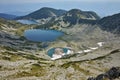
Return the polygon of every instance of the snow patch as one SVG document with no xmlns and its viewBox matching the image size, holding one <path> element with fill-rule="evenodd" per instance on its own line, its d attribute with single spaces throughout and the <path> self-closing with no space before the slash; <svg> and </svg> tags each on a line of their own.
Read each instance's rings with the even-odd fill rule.
<svg viewBox="0 0 120 80">
<path fill-rule="evenodd" d="M 97 45 L 98 43 L 99 47 L 102 47 L 104 43 L 105 42 L 98 42 Z"/>
<path fill-rule="evenodd" d="M 83 52 L 87 53 L 85 52 L 91 52 L 93 50 L 88 49 L 87 50 L 83 50 Z"/>
</svg>

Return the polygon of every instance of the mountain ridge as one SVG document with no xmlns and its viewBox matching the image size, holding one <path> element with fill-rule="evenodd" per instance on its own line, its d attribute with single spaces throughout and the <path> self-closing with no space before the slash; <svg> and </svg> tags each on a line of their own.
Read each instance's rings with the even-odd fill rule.
<svg viewBox="0 0 120 80">
<path fill-rule="evenodd" d="M 71 13 L 69 14 L 74 15 L 74 13 L 79 15 L 78 16 L 82 19 L 92 19 L 93 20 L 100 19 L 100 18 L 95 12 L 91 11 L 83 11 L 79 9 L 72 9 L 68 11 L 60 9 L 56 9 L 47 7 L 42 7 L 44 8 L 40 8 L 40 9 L 30 13 L 29 14 L 24 16 L 18 17 L 15 19 L 41 19 L 46 18 L 44 19 L 51 17 L 57 17 L 62 16 L 68 13 Z"/>
<path fill-rule="evenodd" d="M 79 24 L 96 24 L 97 20 L 101 19 L 100 18 L 95 12 L 89 11 L 83 11 L 79 9 L 72 9 L 68 11 L 61 16 L 54 18 L 56 17 L 51 18 L 49 21 L 44 24 L 40 25 L 39 25 L 35 28 L 45 28 L 43 29 L 47 28 L 47 29 L 51 27 L 51 29 L 57 29 L 65 27 L 71 27 L 72 25 Z"/>
<path fill-rule="evenodd" d="M 46 7 L 44 7 L 31 13 L 27 15 L 16 18 L 17 19 L 39 19 L 53 17 L 60 16 L 66 12 L 66 11 L 61 9 L 57 9 Z"/>
<path fill-rule="evenodd" d="M 101 27 L 102 30 L 105 30 L 113 33 L 118 34 L 120 33 L 120 13 L 116 13 L 118 14 L 114 14 L 110 16 L 107 16 L 103 18 L 97 22 Z"/>
<path fill-rule="evenodd" d="M 0 18 L 9 19 L 7 20 L 12 20 L 16 18 L 18 16 L 15 15 L 3 13 L 0 13 Z"/>
</svg>

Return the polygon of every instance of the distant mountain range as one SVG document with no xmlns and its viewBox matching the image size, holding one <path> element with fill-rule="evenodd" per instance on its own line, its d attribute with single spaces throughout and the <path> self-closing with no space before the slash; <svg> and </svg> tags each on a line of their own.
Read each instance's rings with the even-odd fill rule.
<svg viewBox="0 0 120 80">
<path fill-rule="evenodd" d="M 10 14 L 18 16 L 23 16 L 28 14 L 34 11 L 13 11 L 11 12 L 5 12 L 3 13 Z"/>
<path fill-rule="evenodd" d="M 44 24 L 37 27 L 38 28 L 47 28 L 51 27 L 54 28 L 67 27 L 71 27 L 72 25 L 84 23 L 82 24 L 96 24 L 97 21 L 101 19 L 100 18 L 95 12 L 91 11 L 82 11 L 78 9 L 72 9 L 68 11 L 67 11 L 63 14 L 61 16 L 55 17 L 51 17 L 51 19 Z"/>
<path fill-rule="evenodd" d="M 1 13 L 0 14 L 0 18 L 2 18 L 10 20 L 14 19 L 18 16 L 9 14 Z"/>
<path fill-rule="evenodd" d="M 72 17 L 76 18 L 85 19 L 92 20 L 96 20 L 101 18 L 94 12 L 90 11 L 82 11 L 78 9 L 73 9 L 69 11 L 59 9 L 55 9 L 46 7 L 44 7 L 42 8 L 27 15 L 16 18 L 19 19 L 43 19 L 44 18 L 45 19 L 51 17 L 55 17 L 64 16 L 64 18 L 72 18 L 70 17 L 74 18 Z"/>
<path fill-rule="evenodd" d="M 109 32 L 116 33 L 120 33 L 120 13 L 110 16 L 102 18 L 102 20 L 95 12 L 91 11 L 83 11 L 79 9 L 72 9 L 68 11 L 59 9 L 55 9 L 47 7 L 44 7 L 40 9 L 31 13 L 28 13 L 30 14 L 24 16 L 18 17 L 14 15 L 12 15 L 0 13 L 0 17 L 2 18 L 9 19 L 14 19 L 19 20 L 23 19 L 24 21 L 24 19 L 29 20 L 33 20 L 37 21 L 40 25 L 37 25 L 35 28 L 54 29 L 58 29 L 70 27 L 74 27 L 74 25 L 79 24 L 83 25 L 86 24 L 95 25 L 99 26 L 102 30 L 105 30 Z"/>
<path fill-rule="evenodd" d="M 120 13 L 112 15 L 113 16 L 108 16 L 101 19 L 95 12 L 89 11 L 82 11 L 78 9 L 73 9 L 69 11 L 68 11 L 61 16 L 60 16 L 56 18 L 51 18 L 51 20 L 50 20 L 46 23 L 42 25 L 35 27 L 38 28 L 46 28 L 59 29 L 65 27 L 63 28 L 67 27 L 71 27 L 77 24 L 83 24 L 83 25 L 85 24 L 96 25 L 98 26 L 103 30 L 110 32 L 119 34 L 120 32 Z"/>
</svg>

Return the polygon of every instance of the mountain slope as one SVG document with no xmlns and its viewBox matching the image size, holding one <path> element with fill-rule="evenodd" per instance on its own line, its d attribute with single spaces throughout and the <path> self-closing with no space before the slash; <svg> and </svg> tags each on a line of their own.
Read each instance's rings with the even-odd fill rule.
<svg viewBox="0 0 120 80">
<path fill-rule="evenodd" d="M 60 16 L 66 12 L 65 10 L 60 10 L 54 9 L 52 8 L 44 7 L 40 9 L 25 16 L 18 17 L 17 19 L 39 19 L 52 17 L 56 16 Z"/>
<path fill-rule="evenodd" d="M 101 19 L 100 18 L 95 12 L 89 11 L 82 11 L 78 9 L 73 9 L 67 12 L 61 16 L 56 18 L 50 18 L 52 19 L 47 22 L 47 23 L 37 27 L 38 28 L 42 28 L 40 27 L 45 28 L 50 28 L 51 26 L 51 29 L 58 29 L 62 27 L 70 27 L 77 24 L 96 24 L 97 20 Z"/>
<path fill-rule="evenodd" d="M 82 19 L 95 20 L 101 19 L 100 18 L 95 12 L 91 11 L 82 11 L 78 9 L 73 9 L 69 11 L 65 14 L 65 16 L 70 17 L 76 17 Z"/>
<path fill-rule="evenodd" d="M 110 32 L 119 34 L 120 32 L 120 13 L 110 16 L 102 18 L 98 23 L 100 26 L 101 24 L 101 29 L 105 30 Z"/>
<path fill-rule="evenodd" d="M 94 24 L 96 25 L 90 25 L 92 24 L 87 22 L 85 23 L 81 23 L 73 24 L 69 22 L 71 21 L 66 21 L 66 24 L 63 20 L 63 16 L 62 16 L 58 18 L 52 18 L 48 23 L 53 22 L 53 25 L 46 25 L 46 27 L 54 26 L 56 27 L 57 26 L 62 28 L 61 30 L 66 33 L 65 35 L 57 40 L 52 42 L 42 43 L 38 43 L 32 42 L 25 39 L 21 39 L 17 34 L 16 31 L 17 33 L 20 29 L 18 28 L 22 28 L 22 34 L 23 32 L 23 28 L 31 29 L 33 28 L 32 26 L 34 25 L 25 25 L 9 20 L 0 19 L 0 74 L 0 80 L 50 80 L 48 79 L 55 80 L 87 80 L 88 77 L 93 76 L 97 76 L 97 75 L 105 72 L 109 69 L 114 66 L 120 66 L 120 44 L 120 38 L 116 38 L 116 39 L 112 38 L 113 34 L 106 31 L 101 30 L 99 26 L 100 25 Z M 72 56 L 64 57 L 64 59 L 60 59 L 53 61 L 51 59 L 47 54 L 48 49 L 55 48 L 60 48 L 70 48 L 74 53 Z M 43 44 L 48 44 L 48 48 L 42 48 Z M 81 19 L 80 17 L 75 18 L 78 19 L 88 21 L 93 21 L 91 20 L 85 19 Z M 103 42 L 104 43 L 101 47 L 96 44 Z M 93 49 L 92 51 L 83 53 L 83 51 L 89 50 Z M 72 24 L 69 28 L 67 24 Z M 61 27 L 61 25 L 67 27 L 65 28 Z M 92 48 L 97 48 L 95 50 Z M 118 80 L 120 79 L 116 79 L 114 80 Z"/>
<path fill-rule="evenodd" d="M 63 16 L 63 20 L 66 22 L 69 22 L 73 24 L 80 23 L 86 23 L 89 22 L 87 23 L 94 21 L 95 20 L 99 20 L 100 18 L 95 12 L 89 11 L 82 11 L 78 9 L 73 9 L 69 11 Z"/>
<path fill-rule="evenodd" d="M 9 14 L 1 13 L 0 14 L 0 18 L 9 19 L 10 20 L 16 18 L 17 16 Z"/>
</svg>

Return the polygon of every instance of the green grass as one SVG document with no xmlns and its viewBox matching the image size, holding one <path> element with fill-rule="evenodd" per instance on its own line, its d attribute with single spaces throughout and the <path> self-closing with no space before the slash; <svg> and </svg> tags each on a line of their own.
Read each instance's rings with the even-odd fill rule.
<svg viewBox="0 0 120 80">
<path fill-rule="evenodd" d="M 26 71 L 25 70 L 17 73 L 13 75 L 9 76 L 10 77 L 14 78 L 27 77 L 33 76 L 40 77 L 45 75 L 45 71 L 43 67 L 40 66 L 40 64 L 32 64 L 30 70 Z"/>
<path fill-rule="evenodd" d="M 24 57 L 31 60 L 39 60 L 39 58 L 35 56 L 30 54 L 27 54 L 22 57 Z"/>
<path fill-rule="evenodd" d="M 18 51 L 14 48 L 6 46 L 3 46 L 2 49 L 7 49 L 5 50 L 12 51 L 16 52 Z"/>
</svg>

